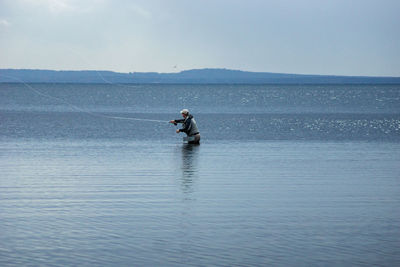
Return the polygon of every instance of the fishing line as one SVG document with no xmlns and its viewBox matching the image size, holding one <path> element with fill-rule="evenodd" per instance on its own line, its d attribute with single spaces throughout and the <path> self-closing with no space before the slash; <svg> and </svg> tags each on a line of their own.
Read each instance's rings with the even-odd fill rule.
<svg viewBox="0 0 400 267">
<path fill-rule="evenodd" d="M 119 86 L 125 88 L 135 88 L 139 86 L 133 85 L 135 86 L 118 83 L 115 83 L 108 80 L 97 70 L 93 70 L 97 75 L 103 81 L 107 84 Z M 77 56 L 78 56 L 79 59 L 90 65 L 93 65 L 91 60 L 82 55 L 75 50 L 69 47 L 65 48 L 68 50 Z"/>
<path fill-rule="evenodd" d="M 164 123 L 165 122 L 169 123 L 169 121 L 156 120 L 150 119 L 132 118 L 113 116 L 111 116 L 100 114 L 104 117 L 112 119 L 127 120 L 131 120 L 148 121 Z M 135 88 L 138 86 L 129 86 L 125 84 L 115 83 L 112 82 L 106 79 L 105 78 L 100 72 L 101 71 L 94 70 L 101 80 L 108 84 L 112 85 L 116 85 L 125 88 Z M 69 47 L 65 48 L 80 58 L 80 60 L 84 61 L 90 65 L 92 65 L 92 62 L 82 55 L 73 49 Z"/>
<path fill-rule="evenodd" d="M 88 114 L 92 116 L 105 118 L 119 120 L 143 121 L 155 122 L 164 123 L 169 123 L 169 121 L 158 120 L 152 119 L 145 119 L 141 118 L 125 117 L 115 116 L 105 115 L 100 113 L 96 113 L 89 111 L 83 109 L 75 105 L 70 103 L 64 99 L 46 94 L 34 88 L 22 80 L 18 78 L 11 76 L 0 74 L 0 76 L 2 76 L 16 81 L 22 84 L 29 89 L 40 96 L 59 101 L 68 105 L 74 109 L 80 112 Z"/>
</svg>

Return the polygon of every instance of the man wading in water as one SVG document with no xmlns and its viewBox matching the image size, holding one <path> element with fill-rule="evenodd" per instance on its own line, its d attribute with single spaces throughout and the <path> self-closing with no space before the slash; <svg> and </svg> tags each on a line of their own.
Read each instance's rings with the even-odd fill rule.
<svg viewBox="0 0 400 267">
<path fill-rule="evenodd" d="M 177 125 L 178 122 L 183 124 L 181 129 L 177 129 L 175 133 L 183 132 L 187 134 L 187 140 L 189 144 L 199 144 L 200 140 L 200 136 L 198 128 L 195 120 L 191 114 L 190 114 L 188 109 L 184 109 L 180 112 L 182 115 L 183 119 L 173 120 L 169 121 L 175 125 Z"/>
</svg>

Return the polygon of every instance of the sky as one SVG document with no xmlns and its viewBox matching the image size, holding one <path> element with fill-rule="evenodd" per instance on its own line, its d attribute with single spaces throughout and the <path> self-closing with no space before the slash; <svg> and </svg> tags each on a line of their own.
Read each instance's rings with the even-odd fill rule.
<svg viewBox="0 0 400 267">
<path fill-rule="evenodd" d="M 107 70 L 121 72 L 177 72 L 190 69 L 213 68 L 223 68 L 248 71 L 309 74 L 379 76 L 400 76 L 400 0 L 142 0 L 0 0 L 0 68 L 72 70 Z"/>
</svg>

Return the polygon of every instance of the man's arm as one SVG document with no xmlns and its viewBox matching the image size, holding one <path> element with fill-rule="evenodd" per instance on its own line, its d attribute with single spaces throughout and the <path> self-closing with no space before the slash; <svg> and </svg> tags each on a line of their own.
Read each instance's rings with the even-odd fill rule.
<svg viewBox="0 0 400 267">
<path fill-rule="evenodd" d="M 173 125 L 177 125 L 177 123 L 183 123 L 184 121 L 184 119 L 178 119 L 176 120 L 172 120 L 168 122 L 175 124 Z"/>
<path fill-rule="evenodd" d="M 178 130 L 181 132 L 188 133 L 190 131 L 191 125 L 191 118 L 187 118 L 186 122 L 185 123 L 185 127 L 181 129 Z"/>
</svg>

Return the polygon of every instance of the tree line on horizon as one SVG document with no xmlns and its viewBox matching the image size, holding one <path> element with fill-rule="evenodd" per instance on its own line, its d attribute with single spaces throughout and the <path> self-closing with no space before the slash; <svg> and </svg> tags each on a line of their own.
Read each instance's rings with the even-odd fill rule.
<svg viewBox="0 0 400 267">
<path fill-rule="evenodd" d="M 302 84 L 306 83 L 329 84 L 340 84 L 351 83 L 356 84 L 361 83 L 396 84 L 400 84 L 400 77 L 384 77 L 352 76 L 318 75 L 292 74 L 263 72 L 252 72 L 236 70 L 222 69 L 199 69 L 182 71 L 177 73 L 137 72 L 123 73 L 108 71 L 99 71 L 93 70 L 73 71 L 38 70 L 28 69 L 0 69 L 0 82 L 5 83 L 23 82 L 42 83 L 200 83 L 241 84 Z"/>
</svg>

